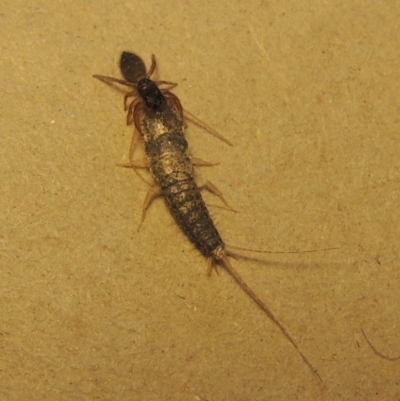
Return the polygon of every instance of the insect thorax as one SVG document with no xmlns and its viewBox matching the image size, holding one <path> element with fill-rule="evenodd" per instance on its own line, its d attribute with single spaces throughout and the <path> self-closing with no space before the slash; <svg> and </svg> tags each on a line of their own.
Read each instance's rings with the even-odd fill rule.
<svg viewBox="0 0 400 401">
<path fill-rule="evenodd" d="M 138 87 L 137 87 L 139 94 L 143 99 L 147 107 L 157 111 L 165 102 L 165 98 L 164 96 L 158 87 L 156 83 L 148 78 L 142 78 L 138 83 Z"/>
</svg>

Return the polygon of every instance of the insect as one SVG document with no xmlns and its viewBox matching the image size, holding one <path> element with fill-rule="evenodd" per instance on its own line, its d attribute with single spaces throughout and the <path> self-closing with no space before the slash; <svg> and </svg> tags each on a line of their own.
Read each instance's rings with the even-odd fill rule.
<svg viewBox="0 0 400 401">
<path fill-rule="evenodd" d="M 287 339 L 296 349 L 305 363 L 322 382 L 321 377 L 302 352 L 287 331 L 266 305 L 241 277 L 231 264 L 228 256 L 234 256 L 232 249 L 249 250 L 244 248 L 228 246 L 224 243 L 211 217 L 194 178 L 193 164 L 208 165 L 212 164 L 191 157 L 184 131 L 184 112 L 179 99 L 170 91 L 176 84 L 166 81 L 153 81 L 151 77 L 156 67 L 156 60 L 153 54 L 151 68 L 146 72 L 145 64 L 140 57 L 135 54 L 123 52 L 120 59 L 120 67 L 124 80 L 100 75 L 93 76 L 108 84 L 117 83 L 133 89 L 124 96 L 124 105 L 127 110 L 127 125 L 134 123 L 135 129 L 129 152 L 130 163 L 123 166 L 133 168 L 136 173 L 142 168 L 148 168 L 154 180 L 144 201 L 141 224 L 144 220 L 146 211 L 154 198 L 163 196 L 170 211 L 179 226 L 193 244 L 207 259 L 207 269 L 210 274 L 216 264 L 222 265 L 244 291 L 280 330 Z M 139 134 L 142 138 L 147 159 L 142 161 L 133 161 L 133 155 Z M 185 117 L 206 129 L 216 136 L 230 144 L 227 140 L 185 110 Z M 220 197 L 223 202 L 229 207 L 222 194 L 214 185 L 207 181 L 205 187 Z M 271 251 L 255 251 L 259 252 L 272 253 Z M 134 98 L 128 106 L 128 100 Z"/>
</svg>

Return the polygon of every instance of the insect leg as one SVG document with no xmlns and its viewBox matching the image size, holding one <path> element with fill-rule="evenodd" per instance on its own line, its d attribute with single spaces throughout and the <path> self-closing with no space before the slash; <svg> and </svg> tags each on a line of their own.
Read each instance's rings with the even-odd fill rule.
<svg viewBox="0 0 400 401">
<path fill-rule="evenodd" d="M 94 75 L 92 76 L 106 83 L 110 84 L 116 82 L 114 83 L 118 83 L 122 85 L 131 87 L 136 88 L 137 84 L 132 82 L 130 82 L 112 77 L 105 76 L 101 75 Z"/>
<path fill-rule="evenodd" d="M 133 155 L 136 145 L 138 137 L 138 133 L 136 129 L 135 128 L 132 138 L 129 153 L 129 162 L 125 163 L 117 163 L 117 166 L 122 167 L 128 168 L 132 168 L 134 171 L 142 181 L 146 183 L 147 185 L 152 186 L 153 184 L 147 181 L 137 170 L 138 169 L 149 168 L 149 164 L 147 159 L 139 160 L 133 160 Z"/>
<path fill-rule="evenodd" d="M 136 91 L 132 91 L 125 94 L 124 99 L 124 110 L 127 110 L 127 101 L 129 97 L 135 97 L 137 96 L 137 92 Z M 133 100 L 132 104 L 134 102 Z"/>
<path fill-rule="evenodd" d="M 202 128 L 210 133 L 222 141 L 226 143 L 231 146 L 234 146 L 231 142 L 216 131 L 187 110 L 185 108 L 184 114 L 186 119 L 192 122 L 196 125 Z"/>
<path fill-rule="evenodd" d="M 152 63 L 150 68 L 146 75 L 147 78 L 150 78 L 154 71 L 156 67 L 156 58 L 154 54 L 152 54 Z"/>
<path fill-rule="evenodd" d="M 170 92 L 167 90 L 162 90 L 162 92 L 170 105 L 173 108 L 177 111 L 182 120 L 184 120 L 183 111 L 183 109 L 180 101 L 178 97 L 171 92 Z"/>
<path fill-rule="evenodd" d="M 203 122 L 194 115 L 187 110 L 183 111 L 182 106 L 177 96 L 167 90 L 162 90 L 162 92 L 167 99 L 171 106 L 175 108 L 184 122 L 185 128 L 186 126 L 185 118 L 190 121 L 207 131 L 232 147 L 233 145 L 231 142 L 220 134 L 215 130 Z"/>
<path fill-rule="evenodd" d="M 214 166 L 220 164 L 218 163 L 214 163 L 205 161 L 199 158 L 193 157 L 192 158 L 193 165 L 198 166 Z"/>
<path fill-rule="evenodd" d="M 138 132 L 135 128 L 134 130 L 130 146 L 129 153 L 129 159 L 131 163 L 133 160 L 133 154 L 137 143 L 138 137 Z"/>
<path fill-rule="evenodd" d="M 140 161 L 135 162 L 125 163 L 117 163 L 116 165 L 120 167 L 128 168 L 132 168 L 136 175 L 146 184 L 150 186 L 154 185 L 148 181 L 141 175 L 137 169 L 144 168 L 148 168 L 148 166 L 143 164 L 140 164 Z"/>
<path fill-rule="evenodd" d="M 235 212 L 236 212 L 236 210 L 230 206 L 226 200 L 225 199 L 221 191 L 213 184 L 210 181 L 206 180 L 201 184 L 197 186 L 200 189 L 206 189 L 215 195 L 217 195 L 226 206 L 231 210 Z"/>
<path fill-rule="evenodd" d="M 163 92 L 167 92 L 177 86 L 179 84 L 175 83 L 161 80 L 156 82 L 157 85 L 170 85 L 167 87 L 160 90 Z"/>
<path fill-rule="evenodd" d="M 149 164 L 148 160 L 134 161 L 133 158 L 134 149 L 135 149 L 140 129 L 140 124 L 141 112 L 143 109 L 143 103 L 139 97 L 132 101 L 132 102 L 129 106 L 127 116 L 127 122 L 128 126 L 133 120 L 135 127 L 131 142 L 129 153 L 129 164 L 119 164 L 123 167 L 128 167 L 132 168 L 142 181 L 146 183 L 147 185 L 152 186 L 153 184 L 147 181 L 137 170 L 139 168 L 149 168 Z"/>
<path fill-rule="evenodd" d="M 158 197 L 162 196 L 162 192 L 161 188 L 157 185 L 153 184 L 150 188 L 147 194 L 143 204 L 142 211 L 142 215 L 141 220 L 138 227 L 138 231 L 139 231 L 145 219 L 146 210 L 150 205 L 153 200 Z"/>
<path fill-rule="evenodd" d="M 135 115 L 137 114 L 138 116 L 138 113 L 143 106 L 143 105 L 140 98 L 135 98 L 137 99 L 133 100 L 129 106 L 127 116 L 127 125 L 130 125 L 135 119 Z M 135 122 L 136 129 L 138 126 L 138 124 Z"/>
<path fill-rule="evenodd" d="M 217 268 L 216 269 L 215 259 L 212 257 L 208 257 L 207 260 L 207 275 L 210 276 L 211 276 L 213 270 L 215 270 L 218 275 L 219 275 L 219 272 Z"/>
</svg>

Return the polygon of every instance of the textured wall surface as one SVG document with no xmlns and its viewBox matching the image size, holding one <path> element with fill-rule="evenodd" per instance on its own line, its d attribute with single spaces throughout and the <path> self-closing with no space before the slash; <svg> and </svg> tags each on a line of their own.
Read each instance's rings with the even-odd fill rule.
<svg viewBox="0 0 400 401">
<path fill-rule="evenodd" d="M 393 357 L 400 354 L 399 230 L 400 188 L 400 2 L 348 1 L 329 2 L 241 0 L 199 1 L 37 1 L 4 0 L 0 6 L 1 33 L 0 166 L 0 400 L 169 400 L 173 401 L 364 400 L 400 398 L 400 360 L 391 362 L 376 356 L 362 335 L 361 328 L 380 352 Z M 199 168 L 197 172 L 212 181 L 240 213 L 231 213 L 211 194 L 204 195 L 224 240 L 229 244 L 251 248 L 289 251 L 339 247 L 329 252 L 269 255 L 251 254 L 231 262 L 279 319 L 323 378 L 321 384 L 303 362 L 294 348 L 223 270 L 207 278 L 205 261 L 176 226 L 161 199 L 152 203 L 141 231 L 137 230 L 147 186 L 131 170 L 116 167 L 115 163 L 127 161 L 132 127 L 127 127 L 123 104 L 124 89 L 108 86 L 92 78 L 93 73 L 120 77 L 117 62 L 123 49 L 140 54 L 148 65 L 153 52 L 158 60 L 157 78 L 179 83 L 174 90 L 184 107 L 235 143 L 232 148 L 188 122 L 187 136 L 194 156 L 221 164 Z M 143 158 L 139 145 L 135 158 Z"/>
</svg>

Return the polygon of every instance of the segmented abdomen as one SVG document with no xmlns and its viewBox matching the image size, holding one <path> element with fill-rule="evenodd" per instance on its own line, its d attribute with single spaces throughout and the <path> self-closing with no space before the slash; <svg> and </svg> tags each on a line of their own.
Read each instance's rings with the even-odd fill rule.
<svg viewBox="0 0 400 401">
<path fill-rule="evenodd" d="M 150 161 L 150 170 L 154 178 L 160 187 L 171 212 L 178 224 L 191 241 L 205 257 L 209 257 L 218 246 L 223 246 L 223 242 L 210 216 L 199 189 L 194 180 L 192 163 L 188 150 L 188 145 L 182 129 L 174 120 L 178 118 L 172 112 L 167 119 L 165 114 L 151 122 L 153 135 L 144 135 L 146 153 Z M 148 124 L 143 124 L 146 126 L 145 131 L 149 132 L 146 128 L 150 128 Z M 161 126 L 164 132 L 160 132 Z M 158 127 L 158 133 L 154 131 Z"/>
<path fill-rule="evenodd" d="M 187 179 L 180 181 L 179 178 L 172 184 L 163 189 L 164 196 L 168 204 L 172 214 L 181 228 L 191 241 L 200 251 L 204 256 L 208 257 L 212 255 L 214 250 L 219 246 L 223 245 L 222 239 L 214 225 L 197 186 L 190 176 Z"/>
</svg>

